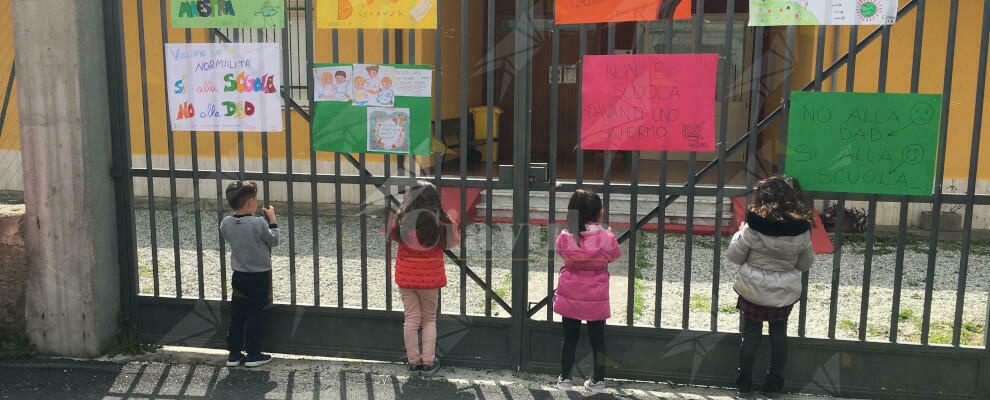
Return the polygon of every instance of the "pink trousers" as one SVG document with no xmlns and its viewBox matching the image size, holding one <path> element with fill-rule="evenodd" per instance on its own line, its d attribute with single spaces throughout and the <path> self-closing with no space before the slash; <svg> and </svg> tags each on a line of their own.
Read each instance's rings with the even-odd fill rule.
<svg viewBox="0 0 990 400">
<path fill-rule="evenodd" d="M 436 317 L 438 306 L 439 289 L 416 290 L 412 289 L 399 289 L 404 306 L 404 340 L 409 364 L 419 364 L 432 365 L 435 359 L 435 347 L 437 335 L 436 330 Z M 422 329 L 422 352 L 420 350 L 418 330 Z"/>
</svg>

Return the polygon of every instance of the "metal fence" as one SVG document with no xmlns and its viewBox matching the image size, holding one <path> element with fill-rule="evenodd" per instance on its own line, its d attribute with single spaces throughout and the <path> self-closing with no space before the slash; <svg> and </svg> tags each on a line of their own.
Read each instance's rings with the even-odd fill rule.
<svg viewBox="0 0 990 400">
<path fill-rule="evenodd" d="M 782 49 L 769 44 L 772 28 L 746 28 L 752 55 L 738 54 L 736 2 L 726 2 L 724 18 L 709 22 L 704 0 L 697 0 L 691 26 L 691 52 L 701 52 L 706 26 L 725 24 L 719 54 L 717 159 L 701 164 L 693 152 L 685 162 L 687 181 L 671 181 L 672 155 L 661 153 L 657 162 L 647 164 L 639 151 L 629 154 L 628 179 L 612 179 L 617 152 L 604 153 L 601 180 L 588 178 L 587 151 L 574 150 L 574 178 L 562 178 L 558 142 L 563 134 L 561 104 L 575 99 L 561 97 L 561 28 L 542 34 L 533 13 L 546 3 L 515 0 L 513 32 L 497 42 L 496 1 L 439 0 L 440 28 L 433 37 L 435 140 L 445 142 L 442 76 L 460 76 L 457 130 L 459 143 L 469 143 L 468 82 L 480 73 L 488 112 L 483 175 L 472 176 L 468 146 L 459 146 L 457 169 L 445 168 L 445 155 L 435 149 L 428 166 L 411 157 L 384 155 L 380 174 L 374 174 L 367 155 L 335 154 L 329 162 L 308 150 L 308 168 L 295 170 L 293 142 L 308 137 L 314 89 L 311 69 L 316 48 L 328 49 L 332 62 L 411 63 L 425 43 L 412 30 L 357 31 L 355 43 L 342 42 L 343 31 L 331 30 L 329 42 L 315 40 L 313 0 L 288 0 L 285 30 L 209 30 L 208 40 L 217 42 L 276 41 L 282 44 L 285 160 L 278 169 L 268 158 L 277 133 L 174 132 L 165 124 L 168 165 L 157 165 L 153 156 L 154 98 L 164 99 L 165 93 L 148 86 L 157 71 L 149 66 L 148 35 L 158 35 L 170 43 L 166 0 L 139 0 L 132 5 L 109 1 L 108 48 L 122 79 L 113 89 L 115 104 L 126 110 L 114 123 L 115 160 L 121 209 L 131 211 L 120 218 L 127 312 L 146 341 L 223 347 L 228 282 L 225 245 L 216 228 L 225 213 L 222 185 L 233 178 L 261 181 L 263 199 L 269 204 L 274 189 L 285 187 L 284 246 L 275 251 L 275 304 L 270 314 L 266 343 L 275 351 L 399 360 L 402 356 L 401 325 L 390 269 L 395 248 L 381 234 L 384 210 L 397 203 L 412 179 L 430 179 L 445 188 L 459 188 L 459 217 L 468 215 L 468 188 L 482 189 L 487 214 L 477 223 L 460 223 L 461 245 L 446 253 L 451 286 L 442 291 L 439 351 L 451 364 L 555 372 L 560 333 L 550 305 L 558 268 L 552 242 L 559 230 L 558 195 L 583 187 L 602 193 L 606 209 L 628 203 L 628 220 L 604 222 L 628 226 L 619 237 L 626 257 L 613 266 L 614 295 L 624 291 L 624 313 L 608 322 L 612 376 L 730 386 L 734 376 L 737 338 L 731 286 L 735 270 L 723 260 L 725 203 L 750 192 L 758 178 L 782 169 L 785 157 L 767 159 L 761 152 L 773 144 L 759 138 L 773 128 L 786 133 L 791 90 L 822 90 L 826 81 L 845 70 L 845 91 L 854 91 L 857 54 L 879 45 L 878 91 L 886 92 L 891 37 L 906 22 L 874 28 L 863 37 L 856 26 L 848 27 L 848 47 L 826 60 L 827 27 L 817 27 L 814 75 L 805 86 L 791 87 L 798 28 L 786 27 Z M 986 75 L 990 4 L 984 2 L 969 175 L 964 193 L 942 193 L 957 29 L 972 35 L 976 26 L 957 27 L 959 0 L 950 0 L 935 196 L 904 196 L 810 193 L 816 201 L 835 201 L 838 214 L 854 201 L 865 202 L 870 219 L 864 235 L 849 236 L 838 217 L 831 260 L 821 259 L 822 282 L 805 272 L 802 300 L 793 324 L 788 390 L 839 395 L 902 398 L 985 398 L 988 394 L 987 291 L 968 279 L 971 270 L 987 269 L 987 255 L 974 251 L 973 222 L 977 207 L 990 205 L 990 196 L 977 193 L 977 171 Z M 494 109 L 497 80 L 506 85 L 506 75 L 512 84 L 512 165 L 495 165 Z M 674 20 L 635 23 L 635 52 L 677 49 Z M 897 20 L 916 15 L 910 92 L 918 92 L 923 63 L 925 0 L 904 1 Z M 473 69 L 468 56 L 471 9 L 485 10 L 483 68 Z M 551 70 L 547 109 L 534 108 L 534 80 L 544 76 L 534 65 L 535 53 L 549 51 Z M 909 206 L 930 204 L 933 229 L 926 241 L 913 241 L 909 232 Z M 959 241 L 940 241 L 940 209 L 955 205 L 965 208 Z M 746 133 L 733 143 L 728 142 L 730 101 L 745 101 L 748 89 L 749 108 Z M 532 163 L 533 115 L 549 120 L 547 163 Z M 713 240 L 696 237 L 695 208 L 702 199 L 714 199 Z M 920 311 L 904 312 L 906 270 L 920 253 L 925 259 L 910 296 L 920 296 Z M 878 235 L 875 218 L 881 204 L 899 206 L 898 226 L 892 236 Z M 511 193 L 512 229 L 501 229 L 492 214 L 498 191 Z M 459 29 L 459 70 L 445 70 L 444 51 L 453 51 L 439 31 Z M 728 185 L 728 157 L 745 152 L 745 185 Z M 938 273 L 950 244 L 955 288 L 936 290 Z M 546 194 L 549 226 L 531 225 L 532 198 Z M 668 210 L 675 204 L 684 204 L 684 234 L 667 232 Z M 144 154 L 132 157 L 130 118 L 142 118 Z M 590 53 L 593 24 L 570 27 L 578 32 L 579 56 Z M 189 168 L 177 167 L 176 140 L 190 143 Z M 140 69 L 141 94 L 128 93 L 127 69 Z M 617 23 L 604 25 L 607 55 L 616 50 Z M 246 153 L 259 141 L 261 170 L 248 169 Z M 222 152 L 236 134 L 236 167 L 225 165 Z M 932 315 L 947 304 L 954 308 L 948 328 Z M 212 167 L 201 166 L 198 145 L 213 147 Z M 348 187 L 358 190 L 358 206 L 343 205 L 342 193 Z M 381 37 L 381 55 L 364 52 L 370 36 Z M 761 107 L 778 85 L 783 98 L 776 108 Z M 968 298 L 981 307 L 975 320 L 964 318 Z M 191 205 L 177 195 L 181 185 L 192 185 Z M 138 50 L 138 64 L 123 62 L 132 46 Z M 649 46 L 646 42 L 652 31 L 662 32 L 662 42 Z M 873 285 L 879 274 L 891 277 L 890 288 Z M 656 181 L 641 179 L 647 165 L 658 172 Z M 167 201 L 156 203 L 162 182 L 167 182 Z M 340 56 L 350 45 L 357 49 L 354 60 Z M 917 340 L 903 338 L 907 328 L 918 329 Z M 134 187 L 146 188 L 147 198 L 134 196 Z M 870 322 L 879 307 L 885 323 Z M 136 37 L 125 35 L 128 24 L 136 24 Z M 193 31 L 184 30 L 184 42 L 193 42 Z M 780 134 L 777 146 L 786 149 L 786 134 Z M 157 9 L 160 21 L 144 20 Z M 137 21 L 124 19 L 133 6 Z M 714 173 L 714 184 L 700 183 Z M 955 299 L 937 300 L 939 292 Z M 643 229 L 656 223 L 656 233 Z"/>
</svg>

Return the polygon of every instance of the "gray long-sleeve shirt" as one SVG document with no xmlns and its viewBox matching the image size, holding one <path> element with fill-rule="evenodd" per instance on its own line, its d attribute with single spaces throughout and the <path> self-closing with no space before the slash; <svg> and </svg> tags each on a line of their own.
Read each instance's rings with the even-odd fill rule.
<svg viewBox="0 0 990 400">
<path fill-rule="evenodd" d="M 271 271 L 271 248 L 278 245 L 279 237 L 279 231 L 276 225 L 271 225 L 262 217 L 239 215 L 225 217 L 221 222 L 220 231 L 224 239 L 231 248 L 231 268 L 235 271 L 251 273 Z"/>
</svg>

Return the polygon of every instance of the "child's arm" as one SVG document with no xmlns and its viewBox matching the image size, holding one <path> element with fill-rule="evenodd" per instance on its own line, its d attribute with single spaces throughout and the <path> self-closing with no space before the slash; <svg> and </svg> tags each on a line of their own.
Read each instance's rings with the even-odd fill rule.
<svg viewBox="0 0 990 400">
<path fill-rule="evenodd" d="M 459 242 L 459 233 L 456 225 L 452 223 L 450 224 L 443 224 L 444 228 L 446 231 L 446 241 L 444 249 L 451 249 L 455 247 Z"/>
<path fill-rule="evenodd" d="M 743 224 L 740 228 L 734 235 L 725 253 L 726 258 L 731 262 L 740 265 L 744 264 L 748 258 L 750 250 L 750 244 L 744 234 L 749 230 L 748 225 Z"/>
<path fill-rule="evenodd" d="M 809 271 L 811 267 L 815 262 L 813 246 L 811 240 L 809 239 L 799 255 L 798 261 L 796 269 L 800 271 Z"/>
<path fill-rule="evenodd" d="M 268 226 L 262 228 L 261 232 L 262 239 L 271 249 L 279 244 L 279 231 L 277 224 L 275 212 L 273 206 L 268 207 L 261 209 L 268 217 Z"/>
</svg>

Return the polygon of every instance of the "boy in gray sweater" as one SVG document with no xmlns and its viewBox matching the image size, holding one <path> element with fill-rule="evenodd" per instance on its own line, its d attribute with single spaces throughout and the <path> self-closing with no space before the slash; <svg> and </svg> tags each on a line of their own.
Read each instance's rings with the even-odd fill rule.
<svg viewBox="0 0 990 400">
<path fill-rule="evenodd" d="M 266 364 L 271 361 L 271 356 L 260 352 L 263 323 L 263 310 L 270 304 L 271 274 L 271 248 L 278 244 L 279 236 L 274 209 L 270 207 L 262 208 L 265 218 L 253 216 L 257 210 L 257 183 L 250 181 L 238 181 L 228 185 L 226 189 L 226 198 L 234 213 L 221 221 L 220 231 L 224 239 L 231 249 L 230 265 L 233 271 L 232 278 L 231 321 L 227 339 L 229 354 L 227 365 L 231 367 L 239 366 L 243 360 L 245 367 L 254 367 Z M 247 353 L 246 359 L 241 352 L 243 348 Z"/>
</svg>

